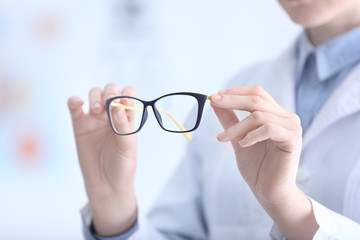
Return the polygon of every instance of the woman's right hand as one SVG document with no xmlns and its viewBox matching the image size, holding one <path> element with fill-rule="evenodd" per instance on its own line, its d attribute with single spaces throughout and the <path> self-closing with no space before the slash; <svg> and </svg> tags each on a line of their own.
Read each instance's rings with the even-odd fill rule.
<svg viewBox="0 0 360 240">
<path fill-rule="evenodd" d="M 115 134 L 112 130 L 106 113 L 105 104 L 106 100 L 112 97 L 120 95 L 120 89 L 118 85 L 111 83 L 106 85 L 103 91 L 99 88 L 92 88 L 89 93 L 89 113 L 84 113 L 82 108 L 84 101 L 78 97 L 71 97 L 68 101 L 68 106 L 71 114 L 78 155 L 79 160 L 89 202 L 93 215 L 93 221 L 97 234 L 104 236 L 109 236 L 118 235 L 130 228 L 135 223 L 137 216 L 137 207 L 134 186 L 134 180 L 136 168 L 137 156 L 137 142 L 136 135 L 120 136 Z M 121 108 L 117 114 L 121 123 L 121 127 L 128 128 L 132 128 L 133 124 L 133 112 Z M 137 97 L 137 91 L 132 87 L 126 87 L 121 91 L 121 95 Z"/>
</svg>

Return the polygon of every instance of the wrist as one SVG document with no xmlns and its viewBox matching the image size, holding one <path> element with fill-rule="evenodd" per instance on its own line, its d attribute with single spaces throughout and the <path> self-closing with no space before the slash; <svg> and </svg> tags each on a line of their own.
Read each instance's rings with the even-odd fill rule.
<svg viewBox="0 0 360 240">
<path fill-rule="evenodd" d="M 316 232 L 319 227 L 316 221 L 311 202 L 303 192 L 297 187 L 294 191 L 285 198 L 280 201 L 276 202 L 263 202 L 261 203 L 265 209 L 271 217 L 281 230 L 287 239 L 312 239 Z"/>
<path fill-rule="evenodd" d="M 133 188 L 119 192 L 99 195 L 89 196 L 89 203 L 93 216 L 93 222 L 95 230 L 98 235 L 106 237 L 119 235 L 125 232 L 133 226 L 136 221 L 137 217 L 137 204 L 136 199 L 135 192 Z"/>
<path fill-rule="evenodd" d="M 267 206 L 272 207 L 281 206 L 287 203 L 293 199 L 296 198 L 299 193 L 299 189 L 293 179 L 282 179 L 277 181 L 270 184 L 260 184 L 254 188 L 252 190 L 254 194 L 258 200 L 263 206 Z"/>
</svg>

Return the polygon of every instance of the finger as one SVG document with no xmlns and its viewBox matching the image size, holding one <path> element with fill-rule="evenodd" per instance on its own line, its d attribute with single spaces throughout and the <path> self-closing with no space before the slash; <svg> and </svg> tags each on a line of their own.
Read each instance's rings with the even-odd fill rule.
<svg viewBox="0 0 360 240">
<path fill-rule="evenodd" d="M 106 101 L 106 100 L 113 97 L 121 95 L 120 94 L 120 89 L 118 85 L 114 83 L 110 83 L 106 85 L 104 89 L 103 95 L 104 99 L 104 105 Z"/>
<path fill-rule="evenodd" d="M 212 94 L 211 97 L 211 105 L 219 108 L 232 109 L 241 110 L 251 112 L 258 111 L 267 112 L 276 115 L 284 117 L 288 115 L 286 111 L 280 107 L 258 96 L 240 96 L 236 95 L 218 94 Z"/>
<path fill-rule="evenodd" d="M 84 114 L 82 107 L 84 103 L 84 102 L 81 98 L 76 96 L 73 96 L 68 99 L 68 107 L 70 111 L 71 116 L 73 121 L 75 121 L 83 116 Z"/>
<path fill-rule="evenodd" d="M 280 126 L 275 124 L 270 123 L 266 123 L 260 127 L 248 133 L 243 139 L 239 141 L 239 145 L 242 147 L 248 147 L 253 145 L 259 142 L 265 141 L 265 140 L 269 139 L 276 142 L 287 142 L 291 140 L 291 132 Z"/>
<path fill-rule="evenodd" d="M 122 91 L 122 95 L 126 96 L 130 96 L 133 97 L 138 98 L 138 93 L 135 87 L 131 86 L 129 86 L 125 87 Z"/>
<path fill-rule="evenodd" d="M 133 132 L 126 115 L 125 109 L 122 107 L 115 107 L 117 108 L 112 108 L 111 112 L 111 116 L 114 129 L 117 133 L 122 134 L 127 134 Z"/>
<path fill-rule="evenodd" d="M 102 100 L 102 91 L 100 88 L 96 87 L 94 88 L 93 88 L 89 91 L 90 113 L 97 114 L 101 113 L 104 109 L 104 104 Z"/>
<path fill-rule="evenodd" d="M 219 108 L 213 106 L 213 109 L 221 124 L 225 130 L 229 128 L 234 125 L 236 125 L 239 121 L 238 117 L 236 115 L 233 110 L 229 109 Z"/>
<path fill-rule="evenodd" d="M 236 87 L 220 91 L 219 93 L 223 94 L 234 95 L 254 96 L 258 96 L 273 103 L 277 104 L 275 100 L 272 98 L 270 94 L 265 91 L 262 87 L 258 85 L 253 85 L 255 86 L 243 87 Z"/>
<path fill-rule="evenodd" d="M 218 140 L 224 142 L 231 141 L 235 139 L 240 139 L 247 135 L 246 134 L 255 129 L 267 123 L 275 124 L 283 127 L 290 130 L 293 128 L 293 122 L 286 118 L 282 118 L 275 115 L 264 112 L 255 111 L 243 120 L 227 129 L 222 133 L 218 135 Z"/>
<path fill-rule="evenodd" d="M 128 86 L 123 89 L 121 94 L 124 96 L 129 96 L 137 98 L 138 96 L 138 94 L 135 88 L 131 86 Z M 133 122 L 135 118 L 135 111 L 133 110 L 126 110 L 126 114 L 129 122 Z M 134 106 L 134 100 L 130 98 L 126 98 L 128 99 L 122 100 L 122 104 L 123 104 L 130 106 Z"/>
</svg>

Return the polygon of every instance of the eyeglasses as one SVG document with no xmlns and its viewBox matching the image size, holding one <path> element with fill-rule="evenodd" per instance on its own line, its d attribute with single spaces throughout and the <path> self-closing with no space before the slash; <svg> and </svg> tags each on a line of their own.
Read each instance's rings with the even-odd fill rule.
<svg viewBox="0 0 360 240">
<path fill-rule="evenodd" d="M 200 123 L 205 103 L 211 97 L 202 94 L 187 92 L 180 92 L 165 95 L 151 101 L 146 101 L 130 96 L 119 96 L 111 98 L 106 101 L 106 108 L 111 127 L 116 134 L 121 135 L 128 135 L 138 133 L 146 122 L 148 116 L 148 112 L 154 112 L 155 117 L 161 128 L 166 131 L 176 133 L 182 133 L 190 142 L 192 138 L 190 132 L 196 130 Z M 121 117 L 125 109 L 128 116 L 133 125 L 131 129 L 125 129 L 121 123 L 122 117 Z"/>
</svg>

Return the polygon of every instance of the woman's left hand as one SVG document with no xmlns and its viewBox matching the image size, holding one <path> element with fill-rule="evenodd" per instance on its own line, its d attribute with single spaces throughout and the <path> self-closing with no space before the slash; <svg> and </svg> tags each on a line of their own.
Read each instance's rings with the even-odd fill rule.
<svg viewBox="0 0 360 240">
<path fill-rule="evenodd" d="M 309 235 L 299 235 L 295 234 L 291 227 L 299 229 L 301 222 L 310 220 L 303 217 L 311 215 L 315 222 L 310 201 L 296 185 L 296 179 L 302 144 L 302 130 L 299 117 L 295 114 L 287 111 L 277 104 L 271 96 L 258 85 L 251 87 L 238 87 L 219 92 L 211 96 L 211 104 L 225 131 L 218 135 L 218 140 L 222 142 L 231 141 L 235 154 L 239 171 L 261 204 L 282 230 L 286 227 L 284 234 L 289 238 L 297 238 L 301 236 L 303 240 L 314 235 L 317 228 L 317 223 Z M 233 110 L 249 111 L 250 115 L 240 121 Z M 285 221 L 289 221 L 295 226 L 290 226 Z"/>
</svg>

